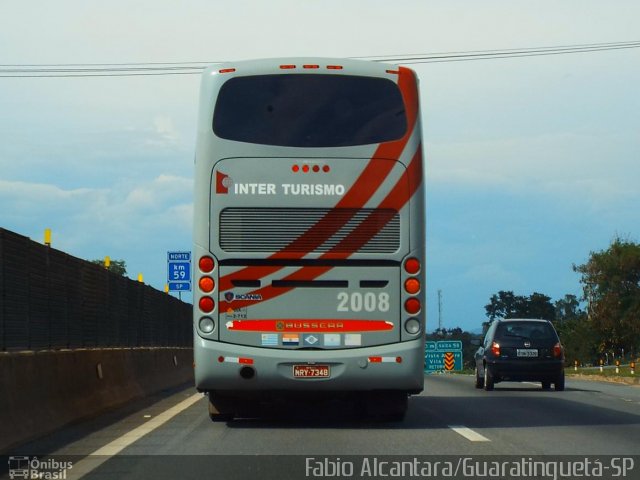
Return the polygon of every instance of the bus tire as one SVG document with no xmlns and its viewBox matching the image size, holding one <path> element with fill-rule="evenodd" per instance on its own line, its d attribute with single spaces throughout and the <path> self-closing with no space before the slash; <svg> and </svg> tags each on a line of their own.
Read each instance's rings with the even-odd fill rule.
<svg viewBox="0 0 640 480">
<path fill-rule="evenodd" d="M 233 420 L 236 414 L 233 400 L 229 397 L 217 394 L 213 392 L 209 392 L 208 410 L 210 419 L 214 422 L 223 422 Z"/>
<path fill-rule="evenodd" d="M 391 422 L 402 422 L 408 409 L 408 395 L 404 392 L 377 392 L 366 395 L 365 408 L 367 416 L 378 421 Z"/>
</svg>

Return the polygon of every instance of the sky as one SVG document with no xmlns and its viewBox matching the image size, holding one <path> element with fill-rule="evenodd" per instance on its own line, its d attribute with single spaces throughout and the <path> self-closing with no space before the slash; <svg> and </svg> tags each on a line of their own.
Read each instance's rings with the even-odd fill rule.
<svg viewBox="0 0 640 480">
<path fill-rule="evenodd" d="M 427 199 L 427 311 L 429 332 L 438 327 L 478 330 L 486 316 L 484 307 L 495 292 L 508 289 L 521 296 L 539 292 L 557 300 L 567 294 L 582 295 L 580 280 L 571 265 L 585 263 L 591 252 L 606 249 L 615 236 L 640 242 L 640 48 L 574 54 L 410 65 L 419 74 L 425 148 Z M 0 71 L 10 65 L 176 62 L 211 62 L 290 56 L 367 57 L 639 41 L 640 2 L 580 0 L 522 2 L 510 0 L 457 0 L 448 2 L 425 0 L 345 0 L 197 1 L 139 0 L 30 2 L 5 0 L 0 5 Z M 199 75 L 73 78 L 0 78 L 0 226 L 42 242 L 44 228 L 51 228 L 53 247 L 85 259 L 111 258 L 125 260 L 130 278 L 143 274 L 145 283 L 162 290 L 166 281 L 166 251 L 191 250 L 193 172 Z"/>
</svg>

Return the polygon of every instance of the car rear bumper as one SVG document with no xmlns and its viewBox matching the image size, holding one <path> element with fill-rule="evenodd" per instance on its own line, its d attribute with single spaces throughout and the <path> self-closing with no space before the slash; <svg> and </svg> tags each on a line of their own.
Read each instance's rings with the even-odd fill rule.
<svg viewBox="0 0 640 480">
<path fill-rule="evenodd" d="M 564 367 L 562 360 L 525 360 L 527 361 L 512 359 L 497 359 L 499 360 L 487 361 L 487 363 L 491 368 L 494 378 L 498 381 L 502 380 L 521 381 L 554 381 L 561 373 Z"/>
</svg>

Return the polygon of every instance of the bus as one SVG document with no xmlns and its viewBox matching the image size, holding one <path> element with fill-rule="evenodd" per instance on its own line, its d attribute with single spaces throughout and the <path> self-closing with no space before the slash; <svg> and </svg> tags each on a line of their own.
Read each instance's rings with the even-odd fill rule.
<svg viewBox="0 0 640 480">
<path fill-rule="evenodd" d="M 269 404 L 284 397 L 298 403 L 317 398 L 346 398 L 371 417 L 401 420 L 407 411 L 409 396 L 423 391 L 425 338 L 425 192 L 417 75 L 406 67 L 358 60 L 322 58 L 282 58 L 244 61 L 214 65 L 202 72 L 195 162 L 194 239 L 194 369 L 197 390 L 208 393 L 210 418 L 215 421 L 260 415 Z"/>
</svg>

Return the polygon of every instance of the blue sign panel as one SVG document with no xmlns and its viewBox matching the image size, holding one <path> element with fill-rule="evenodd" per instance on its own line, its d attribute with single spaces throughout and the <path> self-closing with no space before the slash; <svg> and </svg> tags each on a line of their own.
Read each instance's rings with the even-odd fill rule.
<svg viewBox="0 0 640 480">
<path fill-rule="evenodd" d="M 167 257 L 167 270 L 168 274 L 167 281 L 170 291 L 191 291 L 191 252 L 168 252 Z"/>
<path fill-rule="evenodd" d="M 427 341 L 425 345 L 425 371 L 429 372 L 438 371 L 462 370 L 463 365 L 462 352 L 462 342 L 457 340 L 451 340 L 449 341 Z"/>
<path fill-rule="evenodd" d="M 462 350 L 462 342 L 460 341 L 454 340 L 452 341 L 438 341 L 437 344 L 437 350 L 439 351 L 443 351 Z"/>
<path fill-rule="evenodd" d="M 462 351 L 443 352 L 430 352 L 432 351 L 426 353 L 425 358 L 425 371 L 429 372 L 433 371 L 454 370 L 462 370 Z"/>
</svg>

